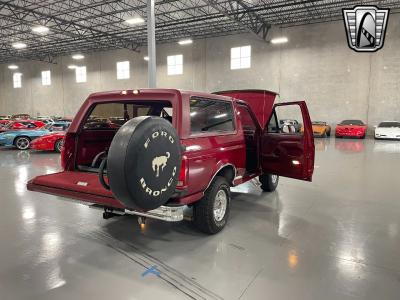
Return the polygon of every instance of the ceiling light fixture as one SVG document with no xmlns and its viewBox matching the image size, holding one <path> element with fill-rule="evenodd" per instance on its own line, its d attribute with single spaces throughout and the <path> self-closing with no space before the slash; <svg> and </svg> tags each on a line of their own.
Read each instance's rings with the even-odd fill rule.
<svg viewBox="0 0 400 300">
<path fill-rule="evenodd" d="M 136 17 L 135 17 L 125 20 L 125 24 L 126 23 L 130 25 L 135 25 L 144 23 L 145 21 L 142 17 L 138 16 Z"/>
<path fill-rule="evenodd" d="M 69 64 L 68 69 L 75 69 L 78 67 L 75 65 L 70 65 Z"/>
<path fill-rule="evenodd" d="M 185 45 L 192 44 L 193 42 L 193 40 L 191 39 L 186 39 L 184 40 L 178 41 L 178 44 L 181 45 Z"/>
<path fill-rule="evenodd" d="M 9 64 L 8 69 L 13 70 L 15 70 L 19 68 L 17 65 L 10 65 Z"/>
<path fill-rule="evenodd" d="M 286 43 L 288 42 L 288 38 L 286 37 L 277 37 L 279 38 L 275 38 L 271 40 L 272 45 L 273 44 L 277 44 Z"/>
<path fill-rule="evenodd" d="M 85 58 L 85 56 L 81 54 L 76 54 L 71 57 L 75 60 L 80 60 Z"/>
<path fill-rule="evenodd" d="M 149 61 L 149 57 L 147 56 L 145 56 L 144 59 L 145 61 Z"/>
<path fill-rule="evenodd" d="M 49 32 L 49 28 L 45 26 L 39 25 L 40 26 L 36 26 L 32 28 L 32 31 L 35 33 L 41 34 L 45 34 Z"/>
<path fill-rule="evenodd" d="M 13 43 L 12 46 L 13 48 L 18 49 L 23 49 L 27 47 L 28 46 L 24 43 L 20 42 L 15 42 L 17 43 Z"/>
</svg>

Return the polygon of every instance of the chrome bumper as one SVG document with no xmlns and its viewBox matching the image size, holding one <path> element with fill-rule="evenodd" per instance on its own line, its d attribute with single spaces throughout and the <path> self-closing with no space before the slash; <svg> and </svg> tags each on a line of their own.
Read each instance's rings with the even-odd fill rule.
<svg viewBox="0 0 400 300">
<path fill-rule="evenodd" d="M 161 220 L 169 222 L 178 222 L 184 219 L 184 206 L 170 207 L 162 206 L 158 208 L 150 211 L 144 212 L 137 211 L 131 210 L 117 210 L 106 208 L 106 211 L 111 212 L 118 215 L 124 215 L 128 214 L 131 215 L 135 215 L 150 218 Z M 91 208 L 103 209 L 103 207 L 96 205 L 90 205 Z"/>
</svg>

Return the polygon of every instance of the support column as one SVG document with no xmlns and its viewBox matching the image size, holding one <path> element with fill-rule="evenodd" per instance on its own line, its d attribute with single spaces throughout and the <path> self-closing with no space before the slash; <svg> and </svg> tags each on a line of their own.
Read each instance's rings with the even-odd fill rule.
<svg viewBox="0 0 400 300">
<path fill-rule="evenodd" d="M 156 88 L 156 52 L 155 29 L 155 0 L 147 0 L 147 33 L 148 55 L 149 59 L 148 64 L 148 88 Z"/>
</svg>

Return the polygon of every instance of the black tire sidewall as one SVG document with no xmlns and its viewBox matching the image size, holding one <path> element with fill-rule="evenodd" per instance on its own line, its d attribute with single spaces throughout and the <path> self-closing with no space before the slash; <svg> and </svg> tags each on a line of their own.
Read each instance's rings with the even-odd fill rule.
<svg viewBox="0 0 400 300">
<path fill-rule="evenodd" d="M 231 197 L 229 184 L 225 178 L 220 178 L 222 179 L 221 181 L 217 183 L 218 188 L 216 188 L 210 196 L 212 200 L 212 213 L 211 211 L 213 218 L 215 227 L 221 228 L 218 231 L 225 227 L 226 224 L 229 216 L 230 211 L 230 207 Z M 214 213 L 214 204 L 216 200 L 216 196 L 217 194 L 220 190 L 224 190 L 226 194 L 227 198 L 227 205 L 224 217 L 221 221 L 217 221 L 215 218 Z"/>
<path fill-rule="evenodd" d="M 272 178 L 272 174 L 265 173 L 259 176 L 259 182 L 260 180 L 262 190 L 267 192 L 271 192 L 275 191 L 279 183 L 279 178 L 278 174 L 277 177 L 276 182 L 273 182 Z"/>
<path fill-rule="evenodd" d="M 55 146 L 55 150 L 56 152 L 61 153 L 61 148 L 58 146 L 60 146 L 60 143 L 62 148 L 62 139 L 60 139 L 56 141 Z"/>
<path fill-rule="evenodd" d="M 209 187 L 206 191 L 203 198 L 199 202 L 195 203 L 193 215 L 194 215 L 194 222 L 197 228 L 203 232 L 209 234 L 214 234 L 220 232 L 226 225 L 229 218 L 230 212 L 231 196 L 229 183 L 225 177 L 216 176 L 213 181 Z M 216 221 L 214 214 L 214 206 L 216 199 L 216 194 L 222 189 L 226 193 L 227 199 L 227 205 L 224 217 L 221 221 Z"/>
</svg>

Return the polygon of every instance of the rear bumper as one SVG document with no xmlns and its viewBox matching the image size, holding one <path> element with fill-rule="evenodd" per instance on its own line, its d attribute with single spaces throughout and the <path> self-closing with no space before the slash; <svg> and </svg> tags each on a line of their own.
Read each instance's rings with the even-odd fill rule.
<svg viewBox="0 0 400 300">
<path fill-rule="evenodd" d="M 363 137 L 365 134 L 365 132 L 335 132 L 336 136 L 345 137 Z"/>
<path fill-rule="evenodd" d="M 381 134 L 375 134 L 375 139 L 381 139 L 400 140 L 400 136 L 395 135 Z"/>
<path fill-rule="evenodd" d="M 114 209 L 120 214 L 130 214 L 171 222 L 178 222 L 183 220 L 184 216 L 184 205 L 174 206 L 162 206 L 154 210 L 145 212 L 132 210 L 128 210 L 123 204 L 114 198 L 92 194 L 50 187 L 33 183 L 33 179 L 27 183 L 27 189 L 30 191 L 40 192 L 57 196 L 59 196 L 68 201 L 74 198 L 73 202 L 88 205 L 96 205 L 96 207 Z"/>
</svg>

